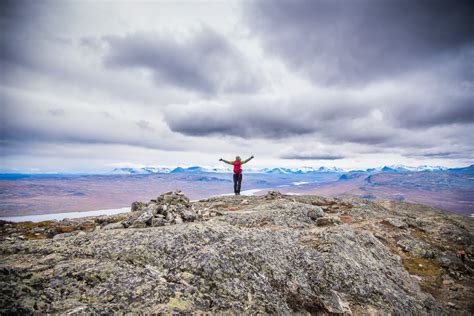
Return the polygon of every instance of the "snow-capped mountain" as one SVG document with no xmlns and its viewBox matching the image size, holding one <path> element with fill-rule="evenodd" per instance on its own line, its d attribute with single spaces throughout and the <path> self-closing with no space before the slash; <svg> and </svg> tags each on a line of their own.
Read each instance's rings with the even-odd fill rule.
<svg viewBox="0 0 474 316">
<path fill-rule="evenodd" d="M 444 167 L 438 166 L 430 166 L 426 165 L 415 167 L 408 166 L 402 165 L 392 165 L 390 166 L 385 166 L 374 170 L 377 170 L 375 171 L 388 172 L 418 172 L 429 171 L 431 172 L 442 171 L 449 169 Z M 373 169 L 367 169 L 368 172 L 372 172 Z"/>
<path fill-rule="evenodd" d="M 345 172 L 345 170 L 337 167 L 321 167 L 316 170 L 312 172 L 337 172 L 337 173 L 341 172 Z"/>
<path fill-rule="evenodd" d="M 407 168 L 411 171 L 444 171 L 448 169 L 448 168 L 440 166 L 433 166 L 423 165 L 425 166 L 413 167 L 405 167 Z"/>
<path fill-rule="evenodd" d="M 266 168 L 259 170 L 259 173 L 272 174 L 293 174 L 298 173 L 298 172 L 288 168 Z M 299 173 L 301 173 L 300 171 Z"/>
<path fill-rule="evenodd" d="M 192 172 L 209 172 L 208 169 L 200 166 L 193 166 L 189 167 L 177 167 L 170 171 L 172 172 L 169 173 L 175 173 Z"/>
<path fill-rule="evenodd" d="M 315 168 L 311 167 L 293 168 L 283 168 L 279 167 L 281 168 L 265 168 L 260 170 L 260 173 L 271 174 L 302 174 L 315 173 L 334 172 L 338 173 L 340 172 L 344 172 L 344 170 L 336 167 L 323 167 Z"/>
<path fill-rule="evenodd" d="M 151 174 L 166 173 L 170 173 L 171 169 L 170 168 L 162 167 L 141 167 L 137 168 L 127 167 L 124 167 L 120 168 L 115 168 L 109 173 L 114 174 L 132 174 L 130 175 L 137 174 Z"/>
<path fill-rule="evenodd" d="M 168 167 L 144 166 L 146 167 L 123 167 L 114 169 L 109 173 L 114 174 L 128 174 L 132 175 L 137 174 L 165 174 L 169 173 L 174 174 L 178 173 L 199 172 L 206 172 L 211 173 L 228 172 L 231 170 L 228 168 L 206 167 L 198 166 L 182 167 L 180 166 L 172 168 Z"/>
</svg>

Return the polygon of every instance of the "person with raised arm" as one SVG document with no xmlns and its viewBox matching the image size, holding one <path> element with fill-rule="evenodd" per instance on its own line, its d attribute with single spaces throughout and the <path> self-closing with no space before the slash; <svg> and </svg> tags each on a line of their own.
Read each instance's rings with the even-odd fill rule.
<svg viewBox="0 0 474 316">
<path fill-rule="evenodd" d="M 235 160 L 233 161 L 228 161 L 221 158 L 218 160 L 234 166 L 233 169 L 234 175 L 233 173 L 234 191 L 235 195 L 240 195 L 241 186 L 242 180 L 242 165 L 248 162 L 252 159 L 254 158 L 253 154 L 251 157 L 247 159 L 242 161 L 240 157 L 241 156 L 236 156 Z"/>
</svg>

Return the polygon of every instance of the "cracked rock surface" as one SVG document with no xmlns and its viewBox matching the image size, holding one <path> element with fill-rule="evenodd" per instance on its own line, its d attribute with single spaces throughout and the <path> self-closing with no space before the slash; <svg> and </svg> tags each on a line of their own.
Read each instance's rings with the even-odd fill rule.
<svg viewBox="0 0 474 316">
<path fill-rule="evenodd" d="M 240 313 L 383 314 L 473 314 L 473 220 L 423 206 L 398 202 L 332 199 L 315 196 L 286 196 L 276 192 L 260 197 L 226 196 L 191 202 L 180 192 L 169 192 L 149 202 L 134 202 L 130 214 L 62 222 L 1 224 L 0 245 L 0 313 L 68 313 L 73 314 L 127 312 L 153 313 L 226 312 Z M 462 262 L 456 255 L 459 248 L 466 249 L 466 261 Z"/>
</svg>

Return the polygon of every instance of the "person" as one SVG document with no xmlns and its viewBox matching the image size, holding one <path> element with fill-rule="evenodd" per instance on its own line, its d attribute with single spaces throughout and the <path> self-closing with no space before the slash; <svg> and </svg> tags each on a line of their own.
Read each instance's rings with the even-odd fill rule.
<svg viewBox="0 0 474 316">
<path fill-rule="evenodd" d="M 465 251 L 464 248 L 461 248 L 458 252 L 458 256 L 461 260 L 464 263 L 466 259 Z"/>
<path fill-rule="evenodd" d="M 242 180 L 242 170 L 241 166 L 249 161 L 254 158 L 253 154 L 251 157 L 247 159 L 242 161 L 240 157 L 241 156 L 236 156 L 235 161 L 228 161 L 221 158 L 218 160 L 228 164 L 233 165 L 233 169 L 234 175 L 233 173 L 234 191 L 235 195 L 240 195 L 241 186 Z"/>
</svg>

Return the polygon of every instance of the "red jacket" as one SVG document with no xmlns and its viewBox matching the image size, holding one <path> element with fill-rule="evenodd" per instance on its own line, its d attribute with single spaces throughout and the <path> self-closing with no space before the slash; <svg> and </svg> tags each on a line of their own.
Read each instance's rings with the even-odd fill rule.
<svg viewBox="0 0 474 316">
<path fill-rule="evenodd" d="M 241 173 L 242 171 L 241 167 L 242 163 L 240 160 L 235 160 L 233 163 L 234 169 L 233 167 L 233 172 L 236 173 Z"/>
</svg>

